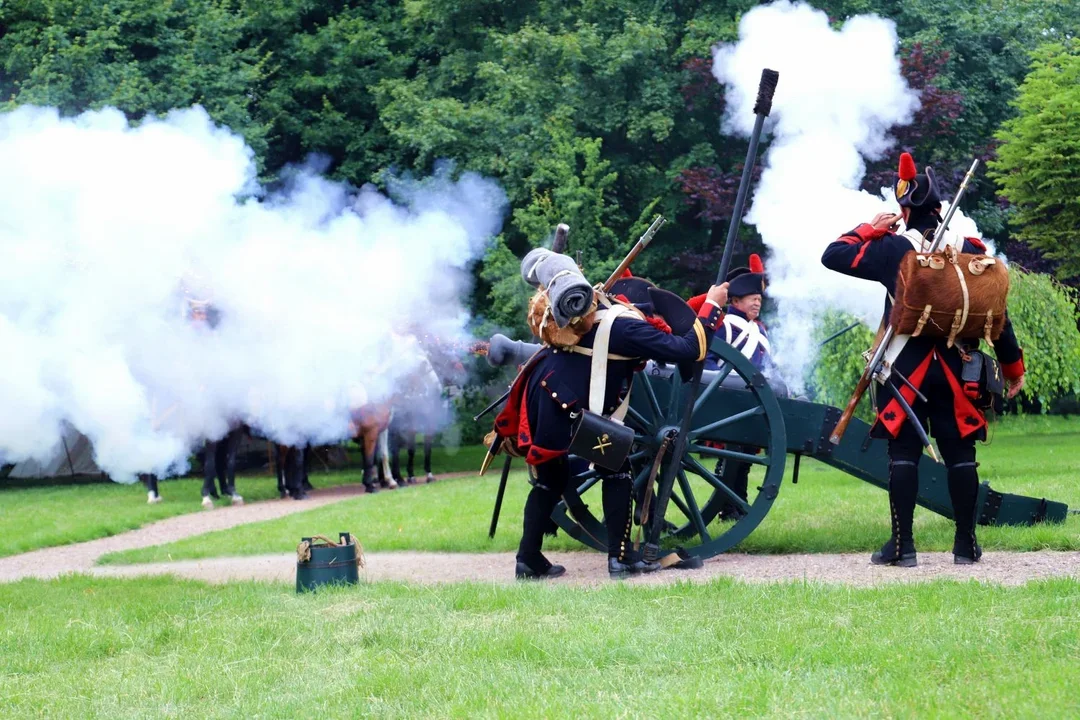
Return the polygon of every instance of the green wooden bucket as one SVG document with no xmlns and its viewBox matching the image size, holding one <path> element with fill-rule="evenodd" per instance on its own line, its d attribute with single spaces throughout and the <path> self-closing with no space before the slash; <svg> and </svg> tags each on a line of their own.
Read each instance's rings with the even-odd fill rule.
<svg viewBox="0 0 1080 720">
<path fill-rule="evenodd" d="M 363 550 L 349 532 L 342 532 L 340 536 L 340 541 L 336 543 L 328 538 L 320 535 L 302 539 L 297 549 L 296 593 L 316 590 L 320 586 L 330 584 L 359 584 L 358 568 L 363 567 Z"/>
</svg>

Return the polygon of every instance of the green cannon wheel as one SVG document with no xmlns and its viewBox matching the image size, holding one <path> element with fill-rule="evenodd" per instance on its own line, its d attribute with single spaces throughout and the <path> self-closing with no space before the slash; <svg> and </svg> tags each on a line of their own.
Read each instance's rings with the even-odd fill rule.
<svg viewBox="0 0 1080 720">
<path fill-rule="evenodd" d="M 694 408 L 685 452 L 681 458 L 672 458 L 674 442 L 670 441 L 656 479 L 662 478 L 668 462 L 679 463 L 661 538 L 663 547 L 682 547 L 691 555 L 706 558 L 725 552 L 746 538 L 762 521 L 775 501 L 783 479 L 786 457 L 786 440 L 783 416 L 774 393 L 762 374 L 732 346 L 716 338 L 711 349 L 719 354 L 718 371 L 705 373 Z M 688 385 L 683 384 L 676 369 L 651 364 L 635 376 L 626 424 L 635 430 L 635 442 L 630 457 L 638 506 L 635 517 L 641 512 L 640 505 L 656 455 L 680 425 Z M 574 475 L 552 517 L 567 534 L 597 550 L 607 550 L 607 535 L 603 522 L 592 510 L 600 508 L 600 477 L 591 467 Z M 744 500 L 730 485 L 733 473 L 707 466 L 717 461 L 751 465 L 748 499 Z M 742 513 L 735 521 L 720 518 L 722 508 L 733 506 Z M 745 451 L 729 449 L 734 445 Z"/>
</svg>

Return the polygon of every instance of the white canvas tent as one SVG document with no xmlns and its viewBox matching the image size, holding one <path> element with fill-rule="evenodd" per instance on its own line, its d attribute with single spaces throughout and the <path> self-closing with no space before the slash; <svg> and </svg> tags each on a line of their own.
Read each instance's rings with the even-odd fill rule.
<svg viewBox="0 0 1080 720">
<path fill-rule="evenodd" d="M 15 465 L 7 475 L 11 478 L 40 478 L 85 475 L 99 475 L 103 472 L 94 461 L 92 445 L 89 439 L 73 428 L 68 427 L 50 458 L 43 462 L 36 460 L 27 460 Z"/>
</svg>

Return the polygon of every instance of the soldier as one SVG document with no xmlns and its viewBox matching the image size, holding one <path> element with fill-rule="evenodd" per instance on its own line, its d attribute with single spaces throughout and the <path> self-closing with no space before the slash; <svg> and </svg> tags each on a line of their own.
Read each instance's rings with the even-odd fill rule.
<svg viewBox="0 0 1080 720">
<path fill-rule="evenodd" d="M 734 347 L 760 371 L 765 371 L 770 359 L 770 347 L 767 326 L 759 319 L 765 288 L 765 271 L 759 255 L 753 254 L 749 256 L 749 266 L 732 269 L 727 276 L 729 299 L 721 328 L 717 331 L 726 342 Z M 717 462 L 714 472 L 724 483 L 744 501 L 748 500 L 748 481 L 751 468 L 749 463 L 725 458 Z M 732 502 L 725 502 L 719 513 L 720 520 L 737 520 L 744 516 L 743 510 Z M 718 369 L 718 355 L 710 351 L 706 359 L 705 368 L 711 370 Z M 729 450 L 753 455 L 758 452 L 757 448 L 741 445 L 730 445 Z M 700 295 L 689 300 L 688 304 L 697 311 L 706 297 Z M 732 384 L 739 381 L 732 376 Z"/>
<path fill-rule="evenodd" d="M 646 357 L 675 363 L 702 361 L 727 299 L 727 284 L 711 288 L 696 317 L 676 296 L 671 296 L 693 320 L 682 333 L 664 332 L 662 322 L 647 320 L 630 306 L 613 311 L 610 300 L 595 292 L 571 259 L 543 248 L 530 251 L 521 265 L 524 279 L 540 289 L 530 304 L 530 327 L 545 345 L 525 366 L 513 386 L 507 403 L 495 421 L 495 432 L 525 457 L 533 487 L 525 503 L 523 535 L 518 549 L 515 574 L 519 579 L 552 578 L 565 573 L 565 567 L 551 564 L 542 553 L 543 536 L 551 524 L 551 515 L 570 478 L 568 454 L 577 420 L 598 400 L 603 418 L 619 417 L 633 374 Z M 632 480 L 628 461 L 617 472 L 602 471 L 602 501 L 608 536 L 608 567 L 611 578 L 658 570 L 660 564 L 644 562 L 629 546 Z M 605 341 L 597 342 L 598 337 L 606 338 L 607 359 L 596 365 L 604 377 L 594 377 L 594 350 L 603 357 Z"/>
<path fill-rule="evenodd" d="M 891 348 L 900 348 L 891 365 L 924 394 L 926 403 L 910 394 L 912 410 L 924 428 L 928 422 L 947 468 L 948 486 L 956 523 L 953 551 L 955 564 L 977 563 L 982 553 L 974 533 L 978 481 L 975 442 L 986 438 L 986 417 L 973 401 L 980 392 L 960 383 L 964 362 L 979 342 L 961 341 L 951 347 L 945 338 L 897 335 Z M 827 247 L 821 260 L 826 267 L 844 274 L 881 283 L 886 288 L 885 319 L 890 317 L 899 268 L 905 254 L 915 251 L 924 252 L 941 220 L 941 195 L 932 168 L 927 167 L 924 174 L 917 174 L 912 157 L 906 153 L 901 156 L 899 177 L 893 189 L 902 214 L 882 213 L 843 235 Z M 891 538 L 870 558 L 872 563 L 910 567 L 918 564 L 911 525 L 918 491 L 918 464 L 924 446 L 901 406 L 890 393 L 879 392 L 876 410 L 878 414 L 870 434 L 887 439 L 890 462 L 889 493 L 892 523 Z M 1009 381 L 1008 396 L 1013 398 L 1023 386 L 1025 370 L 1022 353 L 1008 319 L 994 346 L 1004 377 Z M 986 248 L 979 239 L 954 236 L 947 242 L 964 253 L 984 253 Z M 901 220 L 906 230 L 898 230 Z"/>
<path fill-rule="evenodd" d="M 232 504 L 243 505 L 243 498 L 235 492 L 235 478 L 236 456 L 244 431 L 243 427 L 238 426 L 230 429 L 224 437 L 216 441 L 206 440 L 202 453 L 204 481 L 202 488 L 202 506 L 207 509 L 213 509 L 213 499 L 219 499 L 221 495 L 215 490 L 214 481 L 216 474 L 222 495 L 229 497 Z M 201 330 L 211 330 L 217 326 L 220 316 L 209 300 L 188 299 L 188 320 Z"/>
</svg>

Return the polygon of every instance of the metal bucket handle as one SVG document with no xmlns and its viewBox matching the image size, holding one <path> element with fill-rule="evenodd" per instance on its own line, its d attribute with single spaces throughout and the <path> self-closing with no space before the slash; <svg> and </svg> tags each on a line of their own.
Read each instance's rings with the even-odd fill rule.
<svg viewBox="0 0 1080 720">
<path fill-rule="evenodd" d="M 297 545 L 297 561 L 300 563 L 306 563 L 310 561 L 311 555 L 311 541 L 316 540 L 321 540 L 325 542 L 327 546 L 334 547 L 346 547 L 350 544 L 355 544 L 357 551 L 356 563 L 359 568 L 364 568 L 365 566 L 363 547 L 357 539 L 349 533 L 341 533 L 339 539 L 344 542 L 336 542 L 323 535 L 316 535 L 304 539 Z"/>
</svg>

